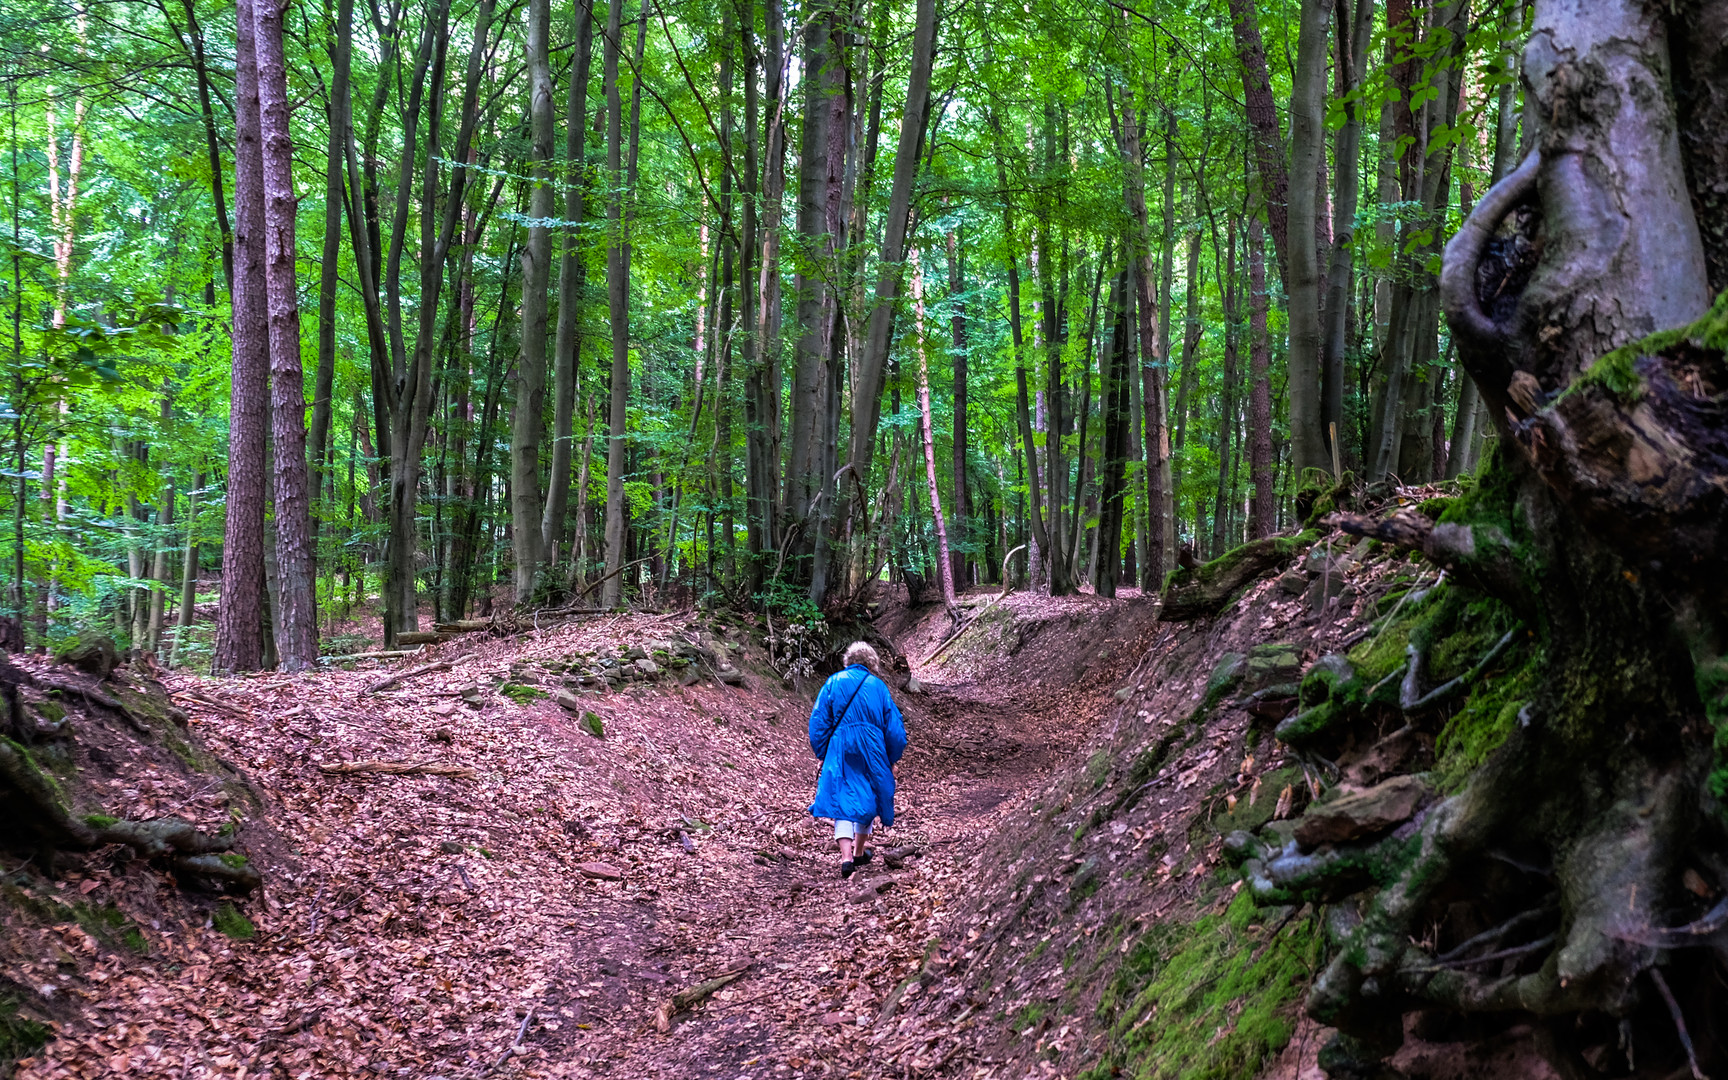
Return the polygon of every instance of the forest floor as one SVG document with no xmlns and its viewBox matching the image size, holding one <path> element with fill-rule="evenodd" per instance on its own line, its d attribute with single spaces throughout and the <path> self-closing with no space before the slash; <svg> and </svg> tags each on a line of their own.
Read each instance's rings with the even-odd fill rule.
<svg viewBox="0 0 1728 1080">
<path fill-rule="evenodd" d="M 1011 664 L 969 674 L 992 650 L 953 649 L 938 668 L 919 665 L 943 635 L 947 620 L 894 611 L 886 619 L 924 689 L 898 695 L 911 737 L 899 774 L 898 819 L 879 847 L 918 849 L 898 870 L 875 865 L 842 882 L 827 826 L 807 814 L 816 769 L 804 732 L 813 685 L 790 690 L 767 670 L 758 628 L 685 614 L 589 618 L 510 638 L 468 637 L 409 660 L 359 670 L 219 679 L 177 674 L 165 680 L 205 747 L 243 769 L 266 811 L 252 816 L 194 773 L 148 768 L 107 781 L 127 814 L 176 812 L 207 828 L 243 816 L 239 846 L 267 883 L 240 907 L 256 934 L 241 941 L 214 902 L 189 905 L 159 873 L 141 863 L 90 858 L 50 888 L 129 919 L 132 947 L 112 947 L 76 923 L 4 926 L 0 949 L 18 981 L 66 1003 L 42 1052 L 20 1063 L 19 1076 L 745 1077 L 960 1075 L 951 1025 L 894 1012 L 917 995 L 972 866 L 1020 794 L 1035 790 L 1086 741 L 1150 632 L 1153 602 L 1015 594 L 1000 603 L 1012 624 L 1055 627 Z M 639 647 L 648 652 L 687 645 L 729 658 L 747 673 L 742 686 L 664 677 L 581 694 L 560 708 L 568 672 Z M 344 770 L 369 761 L 457 767 L 459 775 L 392 775 Z M 381 677 L 438 659 L 451 664 L 379 693 L 366 689 Z M 736 977 L 689 1008 L 677 1009 L 674 996 L 725 975 Z"/>
</svg>

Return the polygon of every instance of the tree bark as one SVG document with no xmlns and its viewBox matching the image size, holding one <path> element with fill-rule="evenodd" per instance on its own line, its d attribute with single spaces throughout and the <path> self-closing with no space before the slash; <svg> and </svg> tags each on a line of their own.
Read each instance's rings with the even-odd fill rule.
<svg viewBox="0 0 1728 1080">
<path fill-rule="evenodd" d="M 1267 328 L 1269 301 L 1267 290 L 1264 229 L 1258 218 L 1251 215 L 1248 228 L 1250 394 L 1248 424 L 1250 475 L 1253 491 L 1248 539 L 1255 540 L 1271 536 L 1276 530 L 1276 498 L 1271 424 L 1270 351 Z"/>
<path fill-rule="evenodd" d="M 515 406 L 511 441 L 513 596 L 517 604 L 526 604 L 535 593 L 542 559 L 542 513 L 539 472 L 547 350 L 547 331 L 552 229 L 548 222 L 554 217 L 553 154 L 553 94 L 549 62 L 550 0 L 529 0 L 525 54 L 529 85 L 532 184 L 529 207 L 530 226 L 522 257 L 523 288 L 521 341 L 514 390 Z"/>
<path fill-rule="evenodd" d="M 585 284 L 582 226 L 585 216 L 585 139 L 587 127 L 587 92 L 592 56 L 592 0 L 574 0 L 575 49 L 566 108 L 565 167 L 559 179 L 564 189 L 558 309 L 554 347 L 554 408 L 553 441 L 540 544 L 544 561 L 549 565 L 557 562 L 559 545 L 564 536 L 569 494 L 574 410 L 580 366 L 580 312 Z"/>
<path fill-rule="evenodd" d="M 289 671 L 306 670 L 316 661 L 318 648 L 315 585 L 315 543 L 311 523 L 306 444 L 306 407 L 296 275 L 296 200 L 292 177 L 293 150 L 290 135 L 281 7 L 272 0 L 255 3 L 257 72 L 260 102 L 262 172 L 264 183 L 264 268 L 267 290 L 275 509 L 273 529 L 282 599 L 275 623 L 281 628 L 276 643 L 280 667 Z"/>
<path fill-rule="evenodd" d="M 913 45 L 907 93 L 895 156 L 875 302 L 869 313 L 866 340 L 857 371 L 849 461 L 859 478 L 868 480 L 880 411 L 880 399 L 886 378 L 893 323 L 893 310 L 903 272 L 904 249 L 926 118 L 930 105 L 930 89 L 937 25 L 936 0 L 916 0 Z"/>
<path fill-rule="evenodd" d="M 622 0 L 609 0 L 607 26 L 603 43 L 603 77 L 607 99 L 607 278 L 612 352 L 608 430 L 607 495 L 605 523 L 606 579 L 601 588 L 601 607 L 617 607 L 622 595 L 625 533 L 623 483 L 626 461 L 625 432 L 629 386 L 628 240 L 624 233 L 623 151 L 622 100 L 618 82 Z"/>
<path fill-rule="evenodd" d="M 253 0 L 240 0 L 236 26 L 235 280 L 231 298 L 233 355 L 222 584 L 214 662 L 218 672 L 257 671 L 264 658 L 263 625 L 265 466 L 270 363 L 264 276 L 264 189 Z"/>
<path fill-rule="evenodd" d="M 1307 469 L 1327 470 L 1328 457 L 1322 428 L 1320 266 L 1315 239 L 1317 175 L 1324 162 L 1324 99 L 1327 52 L 1332 4 L 1326 0 L 1303 0 L 1290 108 L 1291 142 L 1288 199 L 1288 231 L 1285 281 L 1289 307 L 1289 327 L 1286 396 L 1294 466 L 1299 477 Z"/>
</svg>

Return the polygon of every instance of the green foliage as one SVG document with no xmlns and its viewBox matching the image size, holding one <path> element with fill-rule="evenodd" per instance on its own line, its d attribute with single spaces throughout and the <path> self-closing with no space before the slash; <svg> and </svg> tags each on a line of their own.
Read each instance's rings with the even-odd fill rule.
<svg viewBox="0 0 1728 1080">
<path fill-rule="evenodd" d="M 1110 1043 L 1100 1063 L 1081 1076 L 1087 1080 L 1126 1075 L 1146 1080 L 1232 1080 L 1252 1076 L 1291 1039 L 1295 1005 L 1323 955 L 1318 917 L 1298 917 L 1275 932 L 1244 890 L 1219 914 L 1207 915 L 1186 926 L 1166 922 L 1153 927 L 1129 950 L 1101 999 L 1097 1017 L 1110 1028 Z"/>
</svg>

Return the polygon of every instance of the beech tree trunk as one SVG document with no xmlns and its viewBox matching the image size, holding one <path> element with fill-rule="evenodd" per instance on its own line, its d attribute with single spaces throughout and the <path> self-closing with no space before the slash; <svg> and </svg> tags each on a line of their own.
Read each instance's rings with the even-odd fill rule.
<svg viewBox="0 0 1728 1080">
<path fill-rule="evenodd" d="M 520 352 L 516 366 L 515 397 L 511 446 L 513 591 L 515 602 L 523 605 L 533 596 L 539 577 L 543 531 L 539 463 L 547 352 L 547 332 L 552 228 L 548 223 L 554 217 L 553 158 L 553 96 L 549 62 L 550 0 L 529 0 L 526 42 L 531 140 L 530 174 L 533 178 L 530 195 L 528 239 L 522 255 L 523 289 Z"/>
<path fill-rule="evenodd" d="M 1316 213 L 1317 178 L 1324 163 L 1324 91 L 1332 3 L 1327 0 L 1303 0 L 1292 89 L 1288 224 L 1285 284 L 1289 310 L 1287 369 L 1287 411 L 1294 467 L 1299 477 L 1307 468 L 1326 471 L 1329 462 L 1322 427 L 1321 372 L 1321 269 L 1315 236 L 1319 219 Z"/>
<path fill-rule="evenodd" d="M 583 171 L 586 153 L 587 108 L 586 103 L 592 51 L 592 0 L 575 0 L 574 7 L 575 52 L 566 106 L 565 167 L 558 180 L 563 186 L 563 216 L 558 305 L 554 347 L 554 407 L 553 440 L 540 543 L 543 559 L 549 566 L 557 561 L 559 544 L 563 538 L 569 498 L 574 409 L 577 393 L 581 341 L 579 318 L 585 284 L 582 226 L 585 215 L 585 187 Z"/>
<path fill-rule="evenodd" d="M 236 24 L 235 277 L 231 300 L 231 334 L 233 353 L 222 582 L 214 662 L 218 672 L 256 671 L 263 662 L 265 465 L 270 363 L 264 271 L 264 189 L 253 0 L 240 0 Z"/>
<path fill-rule="evenodd" d="M 945 519 L 939 489 L 929 383 L 928 346 L 924 331 L 924 304 L 922 272 L 917 251 L 913 250 L 910 255 L 916 338 L 913 344 L 918 356 L 918 397 L 920 413 L 920 426 L 926 470 L 927 489 L 936 537 L 936 561 L 946 609 L 951 621 L 957 626 L 961 618 L 950 557 Z"/>
<path fill-rule="evenodd" d="M 625 533 L 623 483 L 626 461 L 625 432 L 629 386 L 628 242 L 624 230 L 622 98 L 618 83 L 622 0 L 609 0 L 607 25 L 603 47 L 603 78 L 607 102 L 607 285 L 612 347 L 608 420 L 607 494 L 604 529 L 606 579 L 601 588 L 601 606 L 617 607 L 622 595 Z"/>
<path fill-rule="evenodd" d="M 1269 305 L 1266 274 L 1264 229 L 1258 218 L 1250 216 L 1248 228 L 1250 389 L 1247 436 L 1249 449 L 1250 479 L 1253 488 L 1248 539 L 1255 540 L 1270 536 L 1276 529 L 1276 498 L 1271 423 L 1270 348 L 1267 325 Z"/>
</svg>

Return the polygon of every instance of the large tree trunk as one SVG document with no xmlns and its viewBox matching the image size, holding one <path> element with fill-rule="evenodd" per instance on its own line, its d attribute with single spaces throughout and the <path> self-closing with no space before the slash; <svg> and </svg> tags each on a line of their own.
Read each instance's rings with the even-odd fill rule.
<svg viewBox="0 0 1728 1080">
<path fill-rule="evenodd" d="M 296 223 L 282 19 L 283 9 L 272 0 L 255 6 L 264 190 L 265 257 L 271 389 L 275 547 L 282 602 L 276 614 L 278 661 L 285 671 L 305 670 L 316 661 L 318 648 L 315 590 L 315 543 L 311 523 L 306 447 L 305 398 L 295 266 Z"/>
<path fill-rule="evenodd" d="M 264 192 L 253 0 L 240 0 L 236 34 L 235 279 L 231 299 L 233 356 L 222 583 L 214 663 L 217 671 L 236 672 L 258 670 L 264 658 L 263 626 L 265 466 L 270 363 L 264 276 Z"/>
<path fill-rule="evenodd" d="M 1360 190 L 1360 145 L 1364 107 L 1357 94 L 1366 71 L 1365 60 L 1374 20 L 1375 0 L 1356 0 L 1353 18 L 1349 13 L 1350 3 L 1341 3 L 1336 7 L 1337 19 L 1335 78 L 1336 96 L 1342 104 L 1345 119 L 1334 138 L 1336 197 L 1333 205 L 1331 263 L 1325 276 L 1326 294 L 1321 308 L 1324 322 L 1320 358 L 1322 437 L 1340 463 L 1347 457 L 1341 444 L 1345 431 L 1343 404 L 1347 337 L 1355 248 L 1355 222 Z"/>
<path fill-rule="evenodd" d="M 1328 458 L 1322 424 L 1321 371 L 1321 265 L 1315 234 L 1319 219 L 1316 213 L 1317 178 L 1324 163 L 1324 90 L 1332 4 L 1326 0 L 1303 0 L 1290 111 L 1291 134 L 1286 289 L 1288 298 L 1287 411 L 1294 467 L 1299 477 L 1307 469 L 1325 469 Z"/>
<path fill-rule="evenodd" d="M 574 7 L 575 54 L 567 97 L 563 213 L 563 240 L 560 268 L 558 309 L 554 347 L 554 421 L 550 467 L 540 542 L 545 563 L 555 564 L 563 537 L 569 496 L 574 411 L 580 362 L 579 316 L 585 279 L 581 225 L 585 217 L 585 188 L 583 172 L 587 123 L 586 103 L 592 52 L 592 0 L 576 0 Z"/>
<path fill-rule="evenodd" d="M 530 106 L 531 154 L 530 174 L 534 177 L 530 197 L 528 240 L 522 256 L 523 282 L 521 349 L 516 367 L 515 398 L 511 447 L 513 592 L 516 603 L 525 604 L 534 594 L 541 564 L 543 527 L 539 477 L 551 255 L 551 220 L 554 216 L 552 83 L 549 62 L 550 0 L 529 0 L 526 46 Z"/>
<path fill-rule="evenodd" d="M 1539 150 L 1485 196 L 1448 247 L 1439 289 L 1463 365 L 1475 379 L 1502 439 L 1481 483 L 1438 524 L 1408 511 L 1384 523 L 1345 521 L 1356 530 L 1416 546 L 1444 567 L 1467 603 L 1503 603 L 1529 650 L 1527 697 L 1501 744 L 1454 794 L 1428 809 L 1393 861 L 1342 940 L 1308 997 L 1309 1013 L 1343 1033 L 1322 1055 L 1334 1075 L 1364 1075 L 1402 1042 L 1407 1013 L 1498 1014 L 1527 1024 L 1561 1076 L 1717 1076 L 1728 1064 L 1720 1020 L 1728 965 L 1715 898 L 1726 884 L 1723 725 L 1728 719 L 1724 559 L 1728 557 L 1728 426 L 1723 420 L 1728 308 L 1712 310 L 1694 191 L 1721 191 L 1728 171 L 1704 154 L 1683 157 L 1680 131 L 1706 131 L 1712 147 L 1728 136 L 1722 56 L 1723 3 L 1697 4 L 1669 23 L 1668 6 L 1616 0 L 1588 5 L 1539 0 L 1523 61 Z M 1515 963 L 1489 970 L 1435 962 L 1446 941 L 1528 912 Z M 1282 903 L 1318 896 L 1314 879 L 1296 875 Z"/>
</svg>

